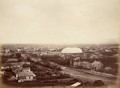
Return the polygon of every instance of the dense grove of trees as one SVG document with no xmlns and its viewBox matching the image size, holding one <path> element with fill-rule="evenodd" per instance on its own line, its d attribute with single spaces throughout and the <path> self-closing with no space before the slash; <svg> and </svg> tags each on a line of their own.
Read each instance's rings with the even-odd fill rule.
<svg viewBox="0 0 120 88">
<path fill-rule="evenodd" d="M 71 59 L 67 58 L 65 60 L 58 55 L 44 55 L 40 57 L 42 58 L 40 59 L 53 62 L 57 63 L 61 65 L 69 66 L 70 64 L 70 60 Z"/>
</svg>

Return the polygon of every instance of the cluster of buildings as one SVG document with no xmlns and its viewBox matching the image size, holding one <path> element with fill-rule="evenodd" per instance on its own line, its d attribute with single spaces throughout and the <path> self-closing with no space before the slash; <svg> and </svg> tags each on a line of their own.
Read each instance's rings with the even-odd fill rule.
<svg viewBox="0 0 120 88">
<path fill-rule="evenodd" d="M 1 70 L 4 71 L 4 76 L 6 76 L 7 80 L 12 81 L 16 80 L 17 82 L 32 81 L 36 79 L 36 76 L 33 71 L 31 71 L 30 67 L 25 67 L 23 66 L 28 65 L 30 66 L 31 63 L 29 62 L 25 62 L 23 61 L 19 62 L 18 58 L 6 58 L 6 60 L 3 64 L 2 62 Z"/>
<path fill-rule="evenodd" d="M 8 81 L 13 81 L 22 82 L 29 81 L 34 82 L 45 83 L 46 81 L 48 82 L 52 82 L 54 83 L 55 81 L 59 82 L 58 78 L 59 79 L 61 79 L 62 76 L 65 79 L 63 80 L 68 79 L 68 81 L 71 80 L 69 76 L 65 74 L 62 74 L 60 71 L 60 66 L 59 66 L 55 63 L 46 61 L 41 59 L 40 55 L 41 56 L 42 55 L 40 51 L 35 49 L 36 50 L 30 48 L 24 49 L 25 48 L 18 49 L 20 48 L 16 48 L 8 49 L 10 48 L 6 48 L 1 51 L 2 64 L 1 69 L 3 71 L 4 71 L 3 77 Z M 43 52 L 45 52 L 44 50 Z M 61 81 L 62 83 L 62 80 Z"/>
<path fill-rule="evenodd" d="M 88 47 L 81 49 L 82 48 L 73 47 L 71 48 L 67 47 L 69 48 L 64 48 L 62 51 L 62 55 L 63 53 L 62 57 L 65 58 L 69 57 L 67 58 L 69 58 L 70 66 L 70 67 L 79 68 L 77 69 L 82 69 L 93 70 L 107 73 L 114 74 L 118 71 L 116 71 L 117 69 L 118 68 L 114 68 L 118 66 L 117 62 L 118 56 L 117 58 L 118 52 L 118 47 L 106 47 L 108 48 L 104 47 L 105 48 L 101 47 Z"/>
<path fill-rule="evenodd" d="M 104 60 L 107 56 L 108 63 L 109 63 L 109 59 L 108 57 L 112 57 L 114 60 L 114 55 L 116 59 L 118 54 L 118 47 L 104 47 L 100 46 L 84 47 L 81 48 L 77 47 L 66 47 L 58 48 L 60 47 L 55 48 L 39 47 L 14 47 L 14 46 L 10 48 L 3 48 L 0 53 L 2 59 L 1 63 L 2 62 L 1 70 L 4 70 L 4 75 L 8 78 L 6 79 L 11 81 L 13 80 L 17 80 L 17 82 L 34 81 L 42 80 L 42 81 L 47 79 L 54 80 L 61 77 L 67 77 L 60 73 L 60 65 L 67 66 L 71 68 L 78 69 L 92 70 L 97 71 L 110 73 L 111 75 L 111 72 L 115 73 L 114 70 L 116 69 L 111 66 L 113 65 L 104 63 Z M 117 59 L 116 62 L 110 62 L 116 65 Z M 67 64 L 69 65 L 66 65 Z"/>
<path fill-rule="evenodd" d="M 103 63 L 102 63 L 99 61 L 95 61 L 91 63 L 87 61 L 78 61 L 74 60 L 76 61 L 71 62 L 71 66 L 75 67 L 73 68 L 85 69 L 90 70 L 101 71 L 103 68 Z"/>
<path fill-rule="evenodd" d="M 82 58 L 86 55 L 84 54 L 83 53 L 82 49 L 78 48 L 74 47 L 76 48 L 64 48 L 62 51 L 62 52 L 65 56 L 70 55 L 68 56 L 72 55 L 70 61 L 70 66 L 77 68 L 90 69 L 96 70 L 97 71 L 101 71 L 103 67 L 103 63 L 99 62 L 101 61 L 96 61 L 96 60 L 91 63 L 87 61 L 86 62 L 84 58 Z M 96 58 L 95 56 L 94 58 Z"/>
</svg>

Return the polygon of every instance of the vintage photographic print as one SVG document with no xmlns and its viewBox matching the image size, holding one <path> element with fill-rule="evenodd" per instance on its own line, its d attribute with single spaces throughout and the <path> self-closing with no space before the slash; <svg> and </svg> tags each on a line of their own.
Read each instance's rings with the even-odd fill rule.
<svg viewBox="0 0 120 88">
<path fill-rule="evenodd" d="M 120 15 L 120 0 L 0 0 L 0 88 L 38 88 L 42 87 L 57 88 L 59 87 L 66 88 L 92 87 L 96 87 L 119 88 L 120 83 L 119 79 L 119 56 L 120 58 L 119 51 L 120 47 L 119 43 Z"/>
</svg>

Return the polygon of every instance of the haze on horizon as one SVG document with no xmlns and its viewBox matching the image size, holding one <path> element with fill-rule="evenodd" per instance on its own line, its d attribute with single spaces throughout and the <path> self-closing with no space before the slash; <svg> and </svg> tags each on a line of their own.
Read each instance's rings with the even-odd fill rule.
<svg viewBox="0 0 120 88">
<path fill-rule="evenodd" d="M 8 44 L 6 43 L 15 44 L 19 44 L 17 43 L 24 44 L 100 44 L 113 43 L 117 43 L 119 38 L 120 12 L 120 1 L 118 0 L 0 0 L 0 44 Z"/>
</svg>

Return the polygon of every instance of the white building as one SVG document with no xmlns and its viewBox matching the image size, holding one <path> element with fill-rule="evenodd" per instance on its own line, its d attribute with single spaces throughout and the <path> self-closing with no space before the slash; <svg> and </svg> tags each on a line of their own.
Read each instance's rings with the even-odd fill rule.
<svg viewBox="0 0 120 88">
<path fill-rule="evenodd" d="M 26 69 L 22 70 L 22 72 L 18 72 L 16 75 L 16 80 L 17 78 L 18 82 L 31 81 L 35 80 L 36 75 L 29 69 Z"/>
<path fill-rule="evenodd" d="M 77 53 L 82 53 L 82 50 L 80 48 L 74 47 L 66 47 L 68 48 L 64 48 L 61 52 L 62 53 L 69 53 L 67 54 L 72 53 L 74 53 L 72 54 Z"/>
</svg>

